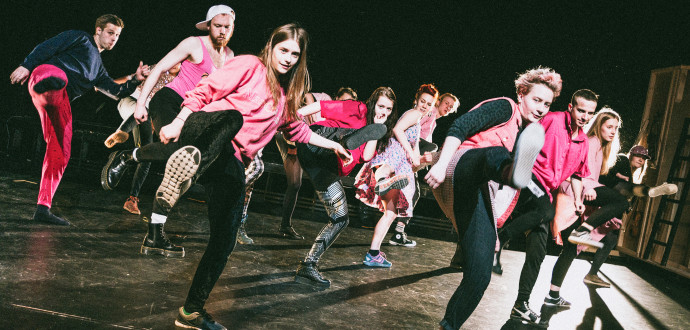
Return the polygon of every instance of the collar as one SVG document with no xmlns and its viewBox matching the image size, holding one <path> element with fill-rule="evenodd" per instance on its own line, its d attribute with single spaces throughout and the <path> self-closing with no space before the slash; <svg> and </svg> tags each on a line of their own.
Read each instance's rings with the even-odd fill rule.
<svg viewBox="0 0 690 330">
<path fill-rule="evenodd" d="M 565 120 L 564 122 L 566 130 L 571 138 L 573 133 L 573 132 L 571 128 L 572 117 L 570 112 L 568 111 L 564 111 L 565 115 Z M 577 136 L 573 139 L 571 139 L 575 142 L 582 142 L 586 140 L 587 138 L 586 134 L 583 129 L 579 128 L 578 127 L 579 132 Z"/>
</svg>

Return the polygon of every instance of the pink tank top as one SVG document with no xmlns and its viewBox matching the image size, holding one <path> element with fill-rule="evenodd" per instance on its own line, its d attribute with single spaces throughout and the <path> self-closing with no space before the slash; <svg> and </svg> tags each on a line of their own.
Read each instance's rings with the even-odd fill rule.
<svg viewBox="0 0 690 330">
<path fill-rule="evenodd" d="M 180 70 L 178 74 L 173 81 L 165 86 L 172 89 L 184 98 L 186 92 L 192 90 L 199 82 L 203 78 L 207 76 L 216 70 L 208 50 L 203 42 L 202 37 L 198 37 L 203 49 L 203 60 L 199 63 L 193 63 L 188 60 L 184 60 L 181 65 Z M 225 63 L 235 55 L 230 48 L 225 47 L 226 55 Z"/>
</svg>

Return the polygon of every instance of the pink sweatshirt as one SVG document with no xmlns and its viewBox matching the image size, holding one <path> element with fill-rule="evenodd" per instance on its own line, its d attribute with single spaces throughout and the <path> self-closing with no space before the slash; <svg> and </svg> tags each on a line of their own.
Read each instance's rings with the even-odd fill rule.
<svg viewBox="0 0 690 330">
<path fill-rule="evenodd" d="M 250 163 L 258 151 L 270 142 L 277 130 L 281 130 L 290 141 L 306 143 L 310 140 L 312 132 L 306 124 L 300 120 L 288 122 L 283 119 L 286 98 L 283 88 L 278 104 L 273 99 L 266 78 L 267 69 L 256 56 L 250 55 L 236 56 L 229 61 L 220 69 L 200 81 L 196 88 L 186 93 L 186 97 L 182 104 L 193 112 L 202 111 L 208 112 L 230 110 L 237 110 L 243 115 L 244 124 L 232 142 L 235 152 L 235 156 L 246 164 Z"/>
</svg>

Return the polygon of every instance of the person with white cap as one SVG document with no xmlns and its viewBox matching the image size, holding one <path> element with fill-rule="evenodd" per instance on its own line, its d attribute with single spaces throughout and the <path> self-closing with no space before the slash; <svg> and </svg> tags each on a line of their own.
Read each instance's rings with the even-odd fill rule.
<svg viewBox="0 0 690 330">
<path fill-rule="evenodd" d="M 209 8 L 205 20 L 196 24 L 197 29 L 209 32 L 207 36 L 193 36 L 186 38 L 160 60 L 150 72 L 151 79 L 147 79 L 142 88 L 141 95 L 138 99 L 134 116 L 138 123 L 146 122 L 148 118 L 146 102 L 161 74 L 181 63 L 179 72 L 175 79 L 159 90 L 151 99 L 148 106 L 155 135 L 159 134 L 162 127 L 171 123 L 177 117 L 186 93 L 191 90 L 205 77 L 224 66 L 235 55 L 227 45 L 234 31 L 235 11 L 227 5 L 217 5 Z M 176 200 L 166 206 L 154 202 L 149 228 L 140 250 L 144 254 L 161 254 L 167 256 L 184 257 L 184 247 L 173 245 L 165 234 L 163 227 L 167 219 L 167 215 Z M 128 167 L 127 158 L 131 151 L 123 151 L 112 152 L 101 174 L 101 183 L 104 189 L 111 190 L 117 186 Z M 208 163 L 202 154 L 201 163 Z M 180 191 L 173 196 L 180 196 Z"/>
</svg>

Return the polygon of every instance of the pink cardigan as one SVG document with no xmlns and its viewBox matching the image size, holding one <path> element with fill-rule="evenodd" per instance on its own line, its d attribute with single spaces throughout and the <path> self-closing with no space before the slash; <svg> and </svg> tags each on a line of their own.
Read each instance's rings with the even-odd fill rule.
<svg viewBox="0 0 690 330">
<path fill-rule="evenodd" d="M 290 141 L 306 143 L 310 140 L 312 132 L 306 124 L 300 120 L 287 122 L 282 118 L 285 110 L 285 93 L 281 87 L 280 100 L 276 103 L 271 94 L 266 77 L 267 69 L 256 56 L 248 55 L 242 55 L 229 60 L 221 69 L 217 70 L 204 79 L 192 90 L 186 93 L 186 97 L 182 104 L 193 112 L 202 111 L 208 112 L 230 110 L 237 110 L 242 114 L 244 122 L 242 127 L 232 142 L 235 152 L 235 156 L 246 164 L 250 163 L 258 151 L 270 142 L 277 130 L 281 130 Z"/>
</svg>

